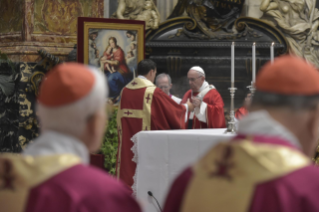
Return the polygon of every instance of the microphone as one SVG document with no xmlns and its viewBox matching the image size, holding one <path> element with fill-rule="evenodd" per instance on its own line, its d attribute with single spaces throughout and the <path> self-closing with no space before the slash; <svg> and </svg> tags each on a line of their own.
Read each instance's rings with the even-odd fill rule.
<svg viewBox="0 0 319 212">
<path fill-rule="evenodd" d="M 157 204 L 161 212 L 163 212 L 163 211 L 158 201 L 153 195 L 151 191 L 148 191 L 147 194 L 151 197 L 153 197 Z"/>
</svg>

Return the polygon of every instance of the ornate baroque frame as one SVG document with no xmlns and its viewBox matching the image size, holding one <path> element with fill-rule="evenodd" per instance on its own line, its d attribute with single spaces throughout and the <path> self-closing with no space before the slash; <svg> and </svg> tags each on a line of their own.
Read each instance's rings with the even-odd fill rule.
<svg viewBox="0 0 319 212">
<path fill-rule="evenodd" d="M 138 40 L 137 44 L 138 48 L 138 62 L 144 59 L 145 55 L 145 21 L 126 20 L 112 19 L 100 18 L 96 18 L 78 17 L 78 25 L 77 48 L 77 61 L 81 63 L 88 64 L 88 52 L 89 44 L 88 46 L 89 38 L 89 28 L 99 29 L 120 30 L 136 30 L 138 33 Z"/>
</svg>

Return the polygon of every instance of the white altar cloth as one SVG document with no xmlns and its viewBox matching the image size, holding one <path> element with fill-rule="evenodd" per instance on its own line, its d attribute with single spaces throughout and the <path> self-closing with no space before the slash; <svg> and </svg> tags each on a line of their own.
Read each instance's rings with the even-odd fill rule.
<svg viewBox="0 0 319 212">
<path fill-rule="evenodd" d="M 135 175 L 135 183 L 132 188 L 136 192 L 136 196 L 142 203 L 145 212 L 159 212 L 156 202 L 146 192 L 151 191 L 163 207 L 167 193 L 173 181 L 183 169 L 197 160 L 214 145 L 219 142 L 227 140 L 233 136 L 232 134 L 224 134 L 226 129 L 202 129 L 200 130 L 181 130 L 159 131 L 142 131 L 133 136 L 132 140 L 135 144 L 133 150 L 137 164 Z"/>
</svg>

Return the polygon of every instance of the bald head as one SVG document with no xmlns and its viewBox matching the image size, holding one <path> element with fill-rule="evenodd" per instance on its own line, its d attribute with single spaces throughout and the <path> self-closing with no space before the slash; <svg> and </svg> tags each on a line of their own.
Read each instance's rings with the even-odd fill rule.
<svg viewBox="0 0 319 212">
<path fill-rule="evenodd" d="M 203 69 L 202 68 L 198 66 L 193 66 L 188 72 L 187 76 L 190 87 L 191 88 L 193 92 L 198 92 L 205 80 L 205 73 Z"/>
</svg>

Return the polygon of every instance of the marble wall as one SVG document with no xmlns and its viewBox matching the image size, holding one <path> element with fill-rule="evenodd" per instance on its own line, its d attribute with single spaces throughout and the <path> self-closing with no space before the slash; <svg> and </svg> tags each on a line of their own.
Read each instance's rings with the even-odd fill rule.
<svg viewBox="0 0 319 212">
<path fill-rule="evenodd" d="M 77 17 L 81 16 L 88 17 L 104 17 L 104 13 L 105 9 L 104 5 L 106 1 L 108 7 L 109 0 L 0 0 L 0 48 L 2 52 L 7 54 L 12 61 L 17 62 L 36 62 L 39 58 L 37 51 L 43 49 L 52 54 L 59 57 L 64 61 L 76 42 L 77 42 Z"/>
</svg>

